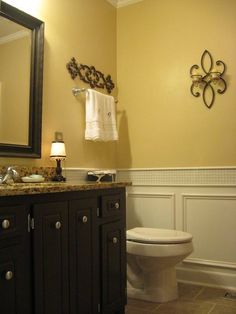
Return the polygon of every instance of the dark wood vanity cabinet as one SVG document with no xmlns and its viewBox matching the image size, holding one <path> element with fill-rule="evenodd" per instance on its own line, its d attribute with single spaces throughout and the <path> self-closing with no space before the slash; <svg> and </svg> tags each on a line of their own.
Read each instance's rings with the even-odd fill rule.
<svg viewBox="0 0 236 314">
<path fill-rule="evenodd" d="M 126 300 L 126 257 L 125 234 L 125 188 L 113 188 L 101 190 L 84 191 L 22 196 L 17 196 L 0 198 L 0 224 L 6 227 L 6 220 L 10 221 L 11 228 L 0 229 L 0 294 L 1 314 L 93 314 L 97 313 L 110 314 L 123 314 Z"/>
</svg>

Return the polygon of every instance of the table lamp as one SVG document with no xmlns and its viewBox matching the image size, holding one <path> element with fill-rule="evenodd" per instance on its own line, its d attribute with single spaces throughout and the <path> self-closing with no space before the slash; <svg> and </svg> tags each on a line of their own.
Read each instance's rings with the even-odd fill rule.
<svg viewBox="0 0 236 314">
<path fill-rule="evenodd" d="M 56 160 L 57 164 L 56 169 L 56 175 L 51 179 L 54 181 L 59 181 L 59 182 L 67 180 L 62 176 L 62 174 L 61 161 L 66 159 L 66 156 L 65 145 L 64 141 L 52 141 L 52 143 L 50 157 L 52 160 Z"/>
</svg>

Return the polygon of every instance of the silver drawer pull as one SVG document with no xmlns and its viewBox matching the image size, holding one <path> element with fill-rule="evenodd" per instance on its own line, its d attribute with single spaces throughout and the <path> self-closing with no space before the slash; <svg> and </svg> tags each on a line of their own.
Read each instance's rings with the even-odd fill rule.
<svg viewBox="0 0 236 314">
<path fill-rule="evenodd" d="M 9 281 L 10 280 L 13 278 L 13 272 L 11 271 L 7 271 L 5 274 L 5 279 Z"/>
<path fill-rule="evenodd" d="M 87 223 L 88 219 L 88 217 L 87 216 L 83 216 L 82 218 L 82 222 L 85 223 Z"/>
<path fill-rule="evenodd" d="M 113 237 L 112 242 L 114 243 L 112 244 L 117 244 L 118 242 L 118 238 L 117 237 Z"/>
<path fill-rule="evenodd" d="M 10 226 L 10 221 L 6 219 L 2 221 L 2 228 L 4 229 L 8 229 Z"/>
<path fill-rule="evenodd" d="M 119 209 L 120 206 L 118 202 L 115 203 L 115 208 L 118 209 Z"/>
<path fill-rule="evenodd" d="M 55 223 L 55 228 L 59 230 L 60 229 L 61 229 L 62 224 L 60 223 L 62 222 L 58 221 Z"/>
</svg>

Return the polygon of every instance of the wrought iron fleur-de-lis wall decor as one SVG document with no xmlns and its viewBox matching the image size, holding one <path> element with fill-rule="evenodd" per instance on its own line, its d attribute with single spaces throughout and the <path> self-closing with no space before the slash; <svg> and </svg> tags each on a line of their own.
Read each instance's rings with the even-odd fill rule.
<svg viewBox="0 0 236 314">
<path fill-rule="evenodd" d="M 192 84 L 190 89 L 192 96 L 199 97 L 202 89 L 202 95 L 204 103 L 210 110 L 214 102 L 215 96 L 215 89 L 220 95 L 226 92 L 227 86 L 226 82 L 222 77 L 226 70 L 226 66 L 224 62 L 220 60 L 216 61 L 216 68 L 213 68 L 213 60 L 211 55 L 209 51 L 205 50 L 202 55 L 201 60 L 201 67 L 204 74 L 198 70 L 201 68 L 195 64 L 190 69 L 190 75 L 192 80 Z M 208 63 L 208 67 L 207 67 L 206 63 Z M 207 96 L 208 93 L 208 98 Z M 208 58 L 208 62 L 207 61 Z"/>
</svg>

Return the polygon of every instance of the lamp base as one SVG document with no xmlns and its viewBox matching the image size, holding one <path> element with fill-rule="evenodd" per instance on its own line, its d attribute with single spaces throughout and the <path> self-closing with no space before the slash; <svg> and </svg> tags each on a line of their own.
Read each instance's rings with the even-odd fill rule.
<svg viewBox="0 0 236 314">
<path fill-rule="evenodd" d="M 53 177 L 52 180 L 53 181 L 61 182 L 65 182 L 66 180 L 66 178 L 61 175 L 57 175 Z"/>
<path fill-rule="evenodd" d="M 66 181 L 66 178 L 62 176 L 61 160 L 62 159 L 57 158 L 59 159 L 56 159 L 57 165 L 55 171 L 56 169 L 56 174 L 52 179 L 52 181 L 62 182 Z"/>
</svg>

